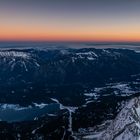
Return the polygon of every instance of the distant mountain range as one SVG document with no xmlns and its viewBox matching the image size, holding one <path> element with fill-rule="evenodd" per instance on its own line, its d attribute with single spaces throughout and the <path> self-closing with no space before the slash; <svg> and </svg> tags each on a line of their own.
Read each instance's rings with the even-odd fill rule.
<svg viewBox="0 0 140 140">
<path fill-rule="evenodd" d="M 103 86 L 108 83 L 125 82 L 130 82 L 136 80 L 135 75 L 138 75 L 140 71 L 140 54 L 133 50 L 123 49 L 90 49 L 78 49 L 50 50 L 28 49 L 8 49 L 0 51 L 0 85 L 2 90 L 1 95 L 0 102 L 8 102 L 14 103 L 15 102 L 22 103 L 19 101 L 22 97 L 22 102 L 27 99 L 22 95 L 30 95 L 30 98 L 34 92 L 34 95 L 36 91 L 44 93 L 46 97 L 52 95 L 59 96 L 59 93 L 54 94 L 50 92 L 59 92 L 57 91 L 50 91 L 60 87 L 64 88 L 58 90 L 65 90 L 64 86 L 65 87 L 74 86 L 74 90 L 77 87 L 81 87 L 81 90 L 88 88 L 93 88 L 97 86 Z M 27 104 L 31 104 L 31 102 L 36 99 L 32 97 L 32 101 L 27 101 Z M 11 96 L 10 99 L 7 99 L 7 94 L 8 95 Z M 42 102 L 39 98 L 38 102 Z M 16 93 L 18 93 L 18 98 Z M 1 97 L 5 95 L 6 97 Z M 13 100 L 16 99 L 16 101 Z"/>
</svg>

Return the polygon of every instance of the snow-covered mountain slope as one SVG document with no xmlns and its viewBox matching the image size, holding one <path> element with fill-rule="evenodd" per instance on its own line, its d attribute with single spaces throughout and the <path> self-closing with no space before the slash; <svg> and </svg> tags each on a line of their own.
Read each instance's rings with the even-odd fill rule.
<svg viewBox="0 0 140 140">
<path fill-rule="evenodd" d="M 32 66 L 33 67 L 39 67 L 39 65 L 35 58 L 35 56 L 29 52 L 28 52 L 21 50 L 1 50 L 0 53 L 0 66 L 6 70 L 6 68 L 10 70 L 8 71 L 17 71 L 15 70 L 20 68 L 20 70 L 25 71 L 27 72 L 29 68 L 30 70 Z"/>
<path fill-rule="evenodd" d="M 112 122 L 110 125 L 101 136 L 100 140 L 139 140 L 140 138 L 140 97 L 132 99 L 127 105 L 126 105 Z"/>
<path fill-rule="evenodd" d="M 89 130 L 83 130 L 83 134 L 82 132 L 79 136 L 79 134 L 75 134 L 78 136 L 77 139 L 88 140 L 124 140 L 140 140 L 140 97 L 136 97 L 127 102 L 125 106 L 116 117 L 115 119 L 108 122 L 108 121 L 105 122 L 101 125 L 97 126 L 93 128 L 89 128 Z"/>
</svg>

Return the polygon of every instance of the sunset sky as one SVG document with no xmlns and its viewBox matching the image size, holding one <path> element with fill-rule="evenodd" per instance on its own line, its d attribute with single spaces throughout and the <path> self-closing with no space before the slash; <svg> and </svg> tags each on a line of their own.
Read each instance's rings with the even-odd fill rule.
<svg viewBox="0 0 140 140">
<path fill-rule="evenodd" d="M 56 41 L 140 41 L 140 0 L 0 0 L 0 40 L 23 40 Z"/>
</svg>

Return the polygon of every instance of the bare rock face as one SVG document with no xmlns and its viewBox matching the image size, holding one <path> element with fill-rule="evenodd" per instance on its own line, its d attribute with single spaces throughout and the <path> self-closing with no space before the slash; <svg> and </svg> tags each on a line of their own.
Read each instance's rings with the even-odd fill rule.
<svg viewBox="0 0 140 140">
<path fill-rule="evenodd" d="M 121 111 L 116 118 L 116 119 L 112 121 L 112 122 L 104 132 L 99 139 L 100 140 L 140 140 L 140 97 L 130 100 L 128 103 Z"/>
</svg>

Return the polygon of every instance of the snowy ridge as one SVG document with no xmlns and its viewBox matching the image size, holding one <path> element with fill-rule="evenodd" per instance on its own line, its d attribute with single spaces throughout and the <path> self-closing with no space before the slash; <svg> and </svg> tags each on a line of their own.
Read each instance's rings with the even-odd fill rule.
<svg viewBox="0 0 140 140">
<path fill-rule="evenodd" d="M 140 97 L 139 97 L 131 100 L 122 110 L 118 115 L 116 118 L 105 131 L 99 139 L 100 140 L 129 140 L 127 139 L 134 140 L 139 140 L 140 138 Z"/>
<path fill-rule="evenodd" d="M 120 140 L 140 140 L 140 97 L 137 97 L 130 100 L 130 101 L 126 103 L 124 107 L 117 116 L 114 120 L 107 121 L 102 124 L 98 126 L 96 126 L 92 128 L 84 129 L 80 130 L 79 129 L 80 133 L 75 133 L 75 137 L 76 136 L 78 140 L 82 139 L 83 140 Z"/>
<path fill-rule="evenodd" d="M 92 51 L 88 51 L 90 52 L 80 52 L 75 54 L 81 56 L 79 55 L 83 56 L 81 55 L 85 56 L 89 56 L 90 55 L 91 56 L 98 57 L 98 55 Z"/>
<path fill-rule="evenodd" d="M 0 57 L 16 57 L 25 59 L 29 59 L 30 58 L 30 54 L 28 53 L 23 52 L 11 51 L 0 51 Z"/>
<path fill-rule="evenodd" d="M 98 56 L 95 52 L 91 51 L 87 52 L 82 52 L 76 53 L 76 56 L 81 59 L 87 58 L 89 60 L 95 60 Z"/>
<path fill-rule="evenodd" d="M 16 51 L 18 50 L 13 51 L 15 50 L 7 50 L 5 51 L 1 50 L 0 53 L 0 65 L 2 65 L 3 67 L 3 65 L 7 66 L 7 69 L 11 68 L 10 69 L 10 71 L 14 71 L 16 68 L 14 67 L 19 66 L 20 66 L 20 68 L 24 69 L 27 73 L 29 70 L 30 65 L 32 65 L 34 67 L 38 67 L 40 66 L 33 55 L 34 54 L 28 53 L 30 52 L 25 52 L 20 50 Z"/>
</svg>

